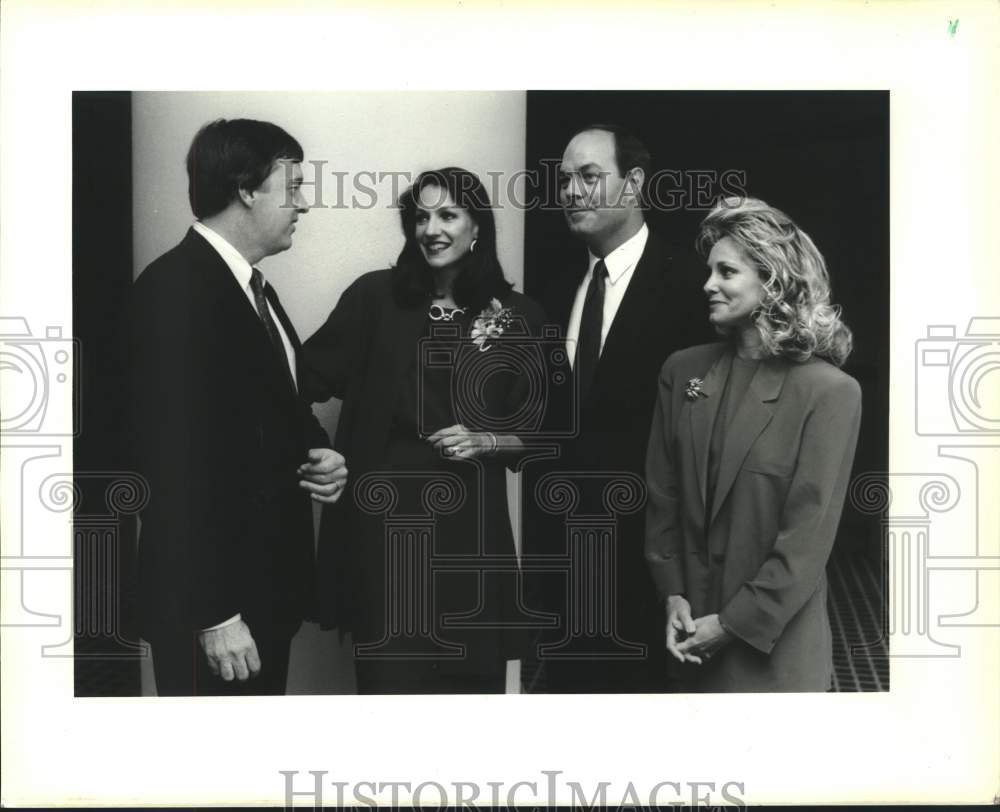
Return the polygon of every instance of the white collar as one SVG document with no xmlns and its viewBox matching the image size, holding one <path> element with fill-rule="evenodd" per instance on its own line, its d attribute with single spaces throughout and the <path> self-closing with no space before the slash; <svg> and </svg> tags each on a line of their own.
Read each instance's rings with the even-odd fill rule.
<svg viewBox="0 0 1000 812">
<path fill-rule="evenodd" d="M 249 263 L 235 247 L 215 231 L 199 221 L 195 221 L 192 227 L 198 233 L 207 240 L 220 255 L 229 267 L 242 289 L 249 288 L 253 270 Z"/>
<path fill-rule="evenodd" d="M 639 231 L 607 255 L 604 259 L 605 265 L 608 271 L 608 281 L 613 285 L 628 271 L 633 270 L 640 258 L 645 248 L 649 234 L 648 226 L 644 223 Z M 600 259 L 590 252 L 589 259 L 589 268 L 591 272 Z"/>
</svg>

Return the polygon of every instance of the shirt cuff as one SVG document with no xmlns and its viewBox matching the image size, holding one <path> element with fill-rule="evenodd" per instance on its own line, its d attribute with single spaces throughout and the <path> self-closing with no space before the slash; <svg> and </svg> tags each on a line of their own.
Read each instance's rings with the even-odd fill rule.
<svg viewBox="0 0 1000 812">
<path fill-rule="evenodd" d="M 241 614 L 237 613 L 236 615 L 218 624 L 201 630 L 202 632 L 208 631 L 217 630 L 235 623 L 241 620 Z"/>
</svg>

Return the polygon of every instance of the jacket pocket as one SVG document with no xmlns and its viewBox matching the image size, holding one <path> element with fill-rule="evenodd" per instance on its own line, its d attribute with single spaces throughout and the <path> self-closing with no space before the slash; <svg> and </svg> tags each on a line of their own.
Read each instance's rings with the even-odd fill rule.
<svg viewBox="0 0 1000 812">
<path fill-rule="evenodd" d="M 794 463 L 777 460 L 757 459 L 748 458 L 744 463 L 742 467 L 744 471 L 782 478 L 786 479 L 791 477 L 794 471 Z"/>
</svg>

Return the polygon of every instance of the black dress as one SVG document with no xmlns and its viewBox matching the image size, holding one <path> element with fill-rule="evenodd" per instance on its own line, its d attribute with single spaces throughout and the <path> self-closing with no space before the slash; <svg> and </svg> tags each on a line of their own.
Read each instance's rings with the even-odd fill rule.
<svg viewBox="0 0 1000 812">
<path fill-rule="evenodd" d="M 400 306 L 392 297 L 388 271 L 365 275 L 344 295 L 328 321 L 306 344 L 307 382 L 314 400 L 342 391 L 344 402 L 334 447 L 346 455 L 349 477 L 347 490 L 338 504 L 324 511 L 320 548 L 320 596 L 328 608 L 324 621 L 352 633 L 359 693 L 503 693 L 506 660 L 522 656 L 526 621 L 518 613 L 519 576 L 507 501 L 506 464 L 501 457 L 445 458 L 426 438 L 440 429 L 460 423 L 473 430 L 515 435 L 533 425 L 534 412 L 524 405 L 534 391 L 528 370 L 509 349 L 519 335 L 529 351 L 542 316 L 535 303 L 513 292 L 501 303 L 514 318 L 502 340 L 484 351 L 469 339 L 477 313 L 450 312 L 430 318 L 428 302 L 417 308 Z M 355 346 L 359 357 L 345 376 L 343 352 L 337 342 L 351 334 L 345 320 L 368 336 Z"/>
</svg>

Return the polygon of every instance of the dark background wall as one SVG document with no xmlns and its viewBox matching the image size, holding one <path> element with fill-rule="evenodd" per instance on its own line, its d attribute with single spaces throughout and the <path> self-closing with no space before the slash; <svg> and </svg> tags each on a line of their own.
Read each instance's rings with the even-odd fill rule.
<svg viewBox="0 0 1000 812">
<path fill-rule="evenodd" d="M 855 349 L 844 368 L 863 388 L 864 412 L 854 472 L 887 471 L 888 451 L 889 221 L 889 94 L 882 91 L 529 91 L 527 102 L 527 168 L 549 178 L 570 136 L 580 126 L 596 122 L 620 124 L 635 133 L 654 154 L 653 172 L 676 169 L 681 175 L 665 176 L 656 196 L 663 206 L 650 208 L 647 218 L 651 229 L 682 250 L 692 250 L 699 223 L 723 188 L 722 173 L 729 171 L 729 188 L 742 172 L 746 193 L 786 211 L 814 240 L 828 262 L 835 302 L 843 306 L 844 319 L 854 332 Z M 553 267 L 586 266 L 586 248 L 568 234 L 555 202 L 555 184 L 541 181 L 526 217 L 525 288 L 528 294 L 544 297 L 543 276 Z M 852 545 L 880 558 L 878 522 L 846 506 L 838 546 Z M 713 184 L 700 171 L 718 172 L 720 182 Z"/>
</svg>

